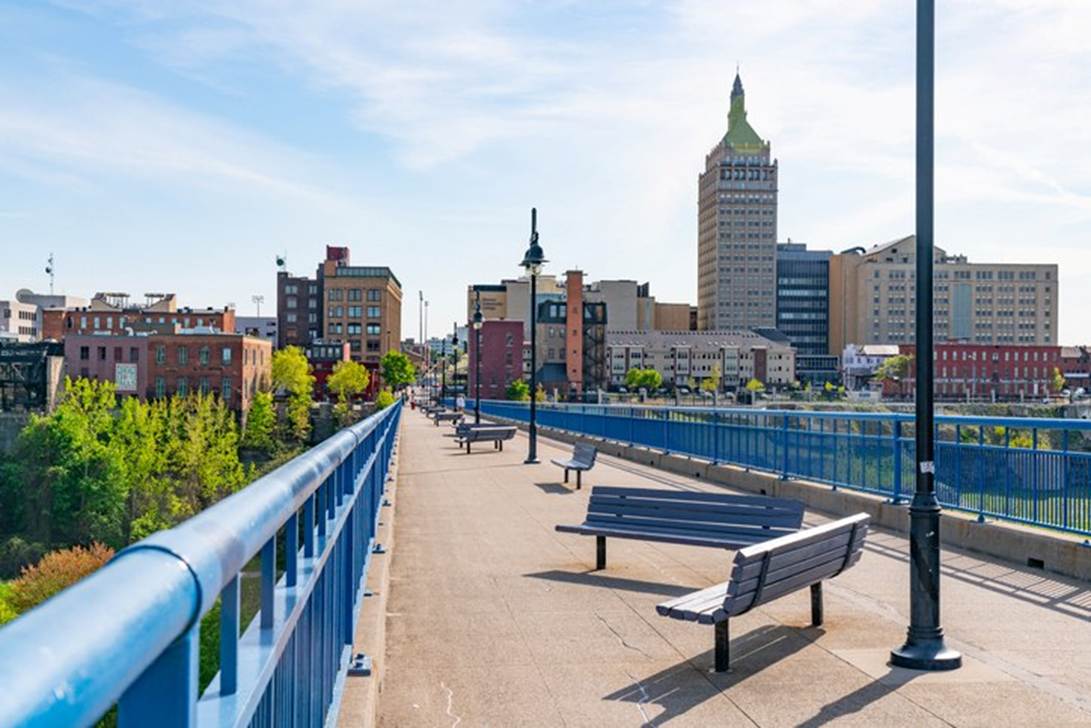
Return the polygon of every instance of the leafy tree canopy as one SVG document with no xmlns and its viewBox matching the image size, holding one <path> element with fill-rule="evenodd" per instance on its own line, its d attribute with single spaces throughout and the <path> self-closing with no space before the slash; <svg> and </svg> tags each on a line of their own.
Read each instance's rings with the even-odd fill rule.
<svg viewBox="0 0 1091 728">
<path fill-rule="evenodd" d="M 407 355 L 402 352 L 391 350 L 384 355 L 380 361 L 380 368 L 382 380 L 384 385 L 396 390 L 413 383 L 417 376 L 415 367 Z"/>
</svg>

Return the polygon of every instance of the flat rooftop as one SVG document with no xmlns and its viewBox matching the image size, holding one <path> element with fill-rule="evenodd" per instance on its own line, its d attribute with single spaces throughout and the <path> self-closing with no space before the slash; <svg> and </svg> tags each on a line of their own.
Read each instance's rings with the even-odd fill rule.
<svg viewBox="0 0 1091 728">
<path fill-rule="evenodd" d="M 964 668 L 950 673 L 917 673 L 888 666 L 888 651 L 902 642 L 908 620 L 908 542 L 899 535 L 873 528 L 861 563 L 825 585 L 825 625 L 811 629 L 807 589 L 731 620 L 732 671 L 712 673 L 712 628 L 658 617 L 656 603 L 727 579 L 732 553 L 719 550 L 610 539 L 608 568 L 594 571 L 595 539 L 554 532 L 554 524 L 582 522 L 591 484 L 697 490 L 724 489 L 603 455 L 580 489 L 561 483 L 562 471 L 548 461 L 571 451 L 564 444 L 539 438 L 540 466 L 522 465 L 527 443 L 522 433 L 500 453 L 482 443 L 468 456 L 454 444 L 448 424 L 436 427 L 419 412 L 405 411 L 401 444 L 384 654 L 377 657 L 382 681 L 378 707 L 381 726 L 660 726 L 859 726 L 1091 725 L 1091 585 L 952 549 L 944 552 L 943 621 L 950 644 L 964 654 Z M 814 526 L 829 519 L 808 511 L 804 523 Z"/>
</svg>

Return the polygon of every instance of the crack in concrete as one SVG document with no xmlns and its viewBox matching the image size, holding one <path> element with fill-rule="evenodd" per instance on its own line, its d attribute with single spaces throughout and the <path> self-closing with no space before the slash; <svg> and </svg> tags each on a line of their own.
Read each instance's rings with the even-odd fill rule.
<svg viewBox="0 0 1091 728">
<path fill-rule="evenodd" d="M 463 718 L 453 713 L 453 700 L 454 694 L 452 689 L 446 686 L 444 682 L 441 681 L 440 685 L 447 693 L 447 705 L 446 712 L 447 716 L 455 719 L 450 728 L 456 728 Z"/>
<path fill-rule="evenodd" d="M 642 698 L 635 704 L 644 721 L 642 725 L 654 728 L 655 723 L 649 716 L 644 708 L 644 704 L 650 702 L 650 697 L 647 692 L 641 681 L 626 670 L 626 675 L 639 687 Z"/>
<path fill-rule="evenodd" d="M 649 660 L 653 660 L 654 658 L 642 649 L 628 643 L 616 629 L 608 623 L 604 617 L 596 611 L 595 615 L 603 624 L 615 637 L 622 646 L 637 652 L 639 653 Z"/>
</svg>

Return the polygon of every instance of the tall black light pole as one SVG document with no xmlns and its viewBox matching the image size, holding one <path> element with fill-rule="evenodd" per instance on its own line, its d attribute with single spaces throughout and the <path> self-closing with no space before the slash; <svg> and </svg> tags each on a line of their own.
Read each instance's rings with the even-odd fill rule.
<svg viewBox="0 0 1091 728">
<path fill-rule="evenodd" d="M 453 322 L 452 349 L 452 363 L 453 367 L 452 380 L 457 396 L 458 388 L 458 373 L 457 369 L 458 359 L 458 349 L 457 322 Z"/>
<path fill-rule="evenodd" d="M 483 317 L 480 305 L 480 291 L 477 291 L 472 325 L 475 332 L 475 385 L 474 408 L 474 423 L 479 425 L 480 421 L 481 361 L 482 356 L 481 343 L 481 331 L 483 324 Z"/>
<path fill-rule="evenodd" d="M 446 337 L 445 335 L 441 337 L 441 354 L 439 359 L 439 363 L 441 370 L 441 386 L 440 393 L 441 405 L 445 405 L 446 395 L 446 365 L 447 361 L 446 346 Z"/>
<path fill-rule="evenodd" d="M 920 670 L 951 670 L 961 667 L 961 654 L 946 647 L 940 622 L 940 508 L 934 492 L 934 417 L 933 385 L 934 363 L 933 328 L 934 86 L 934 0 L 917 0 L 916 159 L 916 349 L 915 492 L 910 507 L 910 623 L 905 644 L 891 652 L 891 665 Z"/>
<path fill-rule="evenodd" d="M 530 244 L 525 254 L 521 264 L 530 277 L 530 316 L 531 350 L 530 403 L 528 435 L 529 439 L 528 453 L 525 464 L 534 464 L 538 462 L 536 454 L 536 437 L 537 433 L 536 418 L 536 401 L 537 387 L 536 364 L 536 279 L 546 261 L 541 247 L 538 242 L 538 234 L 536 226 L 536 208 L 532 208 L 531 215 L 531 229 Z"/>
</svg>

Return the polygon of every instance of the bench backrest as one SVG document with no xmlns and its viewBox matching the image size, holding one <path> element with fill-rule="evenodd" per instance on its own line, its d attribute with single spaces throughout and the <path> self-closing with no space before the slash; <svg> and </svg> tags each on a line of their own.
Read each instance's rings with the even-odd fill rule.
<svg viewBox="0 0 1091 728">
<path fill-rule="evenodd" d="M 741 549 L 736 554 L 723 610 L 730 616 L 737 616 L 755 607 L 839 574 L 857 563 L 861 555 L 869 523 L 869 515 L 862 513 Z"/>
<path fill-rule="evenodd" d="M 516 430 L 515 426 L 489 426 L 485 427 L 478 427 L 468 430 L 463 437 L 470 440 L 481 440 L 510 439 L 514 438 Z"/>
<path fill-rule="evenodd" d="M 597 452 L 596 447 L 582 443 L 576 443 L 574 446 L 572 461 L 589 468 L 594 465 Z"/>
<path fill-rule="evenodd" d="M 773 538 L 797 532 L 802 522 L 803 505 L 795 501 L 762 496 L 606 486 L 592 487 L 586 522 L 594 525 L 645 527 L 650 531 L 658 529 L 705 538 L 745 543 Z"/>
</svg>

